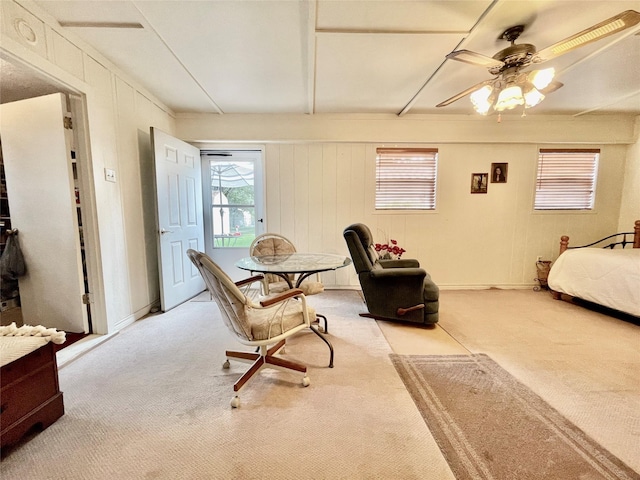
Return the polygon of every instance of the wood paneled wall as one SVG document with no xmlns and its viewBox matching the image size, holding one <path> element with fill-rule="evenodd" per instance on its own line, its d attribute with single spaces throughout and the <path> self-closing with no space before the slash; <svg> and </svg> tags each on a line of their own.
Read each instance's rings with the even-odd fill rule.
<svg viewBox="0 0 640 480">
<path fill-rule="evenodd" d="M 519 144 L 428 144 L 439 149 L 437 208 L 434 212 L 381 213 L 374 210 L 375 176 L 375 149 L 383 144 L 365 143 L 279 143 L 267 144 L 265 153 L 267 230 L 281 233 L 293 240 L 300 251 L 318 251 L 349 255 L 341 231 L 352 222 L 364 222 L 370 227 L 377 242 L 394 237 L 407 251 L 405 257 L 418 259 L 442 288 L 480 288 L 491 286 L 510 288 L 530 287 L 534 284 L 536 256 L 555 261 L 560 235 L 569 234 L 578 242 L 616 231 L 620 208 L 626 146 L 604 145 L 602 151 L 595 210 L 591 212 L 533 212 L 533 204 L 538 148 L 545 145 Z M 471 174 L 489 172 L 492 162 L 508 162 L 508 183 L 488 185 L 488 194 L 470 194 Z M 323 275 L 323 280 L 328 287 L 346 287 L 359 285 L 353 266 Z"/>
</svg>

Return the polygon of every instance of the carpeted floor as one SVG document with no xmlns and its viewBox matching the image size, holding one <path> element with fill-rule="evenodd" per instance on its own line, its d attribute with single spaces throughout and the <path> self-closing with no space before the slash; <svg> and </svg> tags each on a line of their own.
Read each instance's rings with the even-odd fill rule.
<svg viewBox="0 0 640 480">
<path fill-rule="evenodd" d="M 391 350 L 375 321 L 358 317 L 359 299 L 356 292 L 341 292 L 313 300 L 330 320 L 330 337 L 336 352 L 334 369 L 327 368 L 328 348 L 311 332 L 303 333 L 287 343 L 285 357 L 308 364 L 311 386 L 301 387 L 299 375 L 266 369 L 242 390 L 242 408 L 231 410 L 232 385 L 248 365 L 232 362 L 231 370 L 222 370 L 225 348 L 242 348 L 225 329 L 214 302 L 189 302 L 166 313 L 145 318 L 60 370 L 60 385 L 64 395 L 66 414 L 49 428 L 9 453 L 0 465 L 2 478 L 41 479 L 296 479 L 417 478 L 454 479 L 389 358 Z"/>
<path fill-rule="evenodd" d="M 458 480 L 503 479 L 535 480 L 598 479 L 640 480 L 640 476 L 592 439 L 484 354 L 472 355 L 407 356 L 393 354 L 392 360 Z"/>
</svg>

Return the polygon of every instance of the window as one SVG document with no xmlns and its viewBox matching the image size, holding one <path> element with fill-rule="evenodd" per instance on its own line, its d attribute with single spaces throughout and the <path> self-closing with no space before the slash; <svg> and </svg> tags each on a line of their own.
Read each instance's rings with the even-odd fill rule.
<svg viewBox="0 0 640 480">
<path fill-rule="evenodd" d="M 435 210 L 437 162 L 438 149 L 410 148 L 405 149 L 397 148 L 378 148 L 376 160 L 376 187 L 375 206 L 376 210 Z"/>
<path fill-rule="evenodd" d="M 600 149 L 583 150 L 541 149 L 539 153 L 534 210 L 592 210 L 594 203 L 595 189 Z"/>
</svg>

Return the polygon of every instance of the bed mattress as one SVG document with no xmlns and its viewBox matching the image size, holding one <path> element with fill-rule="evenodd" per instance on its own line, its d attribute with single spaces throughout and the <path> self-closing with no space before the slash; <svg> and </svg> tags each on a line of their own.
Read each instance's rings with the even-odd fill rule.
<svg viewBox="0 0 640 480">
<path fill-rule="evenodd" d="M 548 285 L 552 290 L 563 293 L 632 315 L 640 317 L 640 249 L 616 249 L 583 248 L 579 249 L 568 250 L 561 254 L 552 267 L 548 277 Z"/>
</svg>

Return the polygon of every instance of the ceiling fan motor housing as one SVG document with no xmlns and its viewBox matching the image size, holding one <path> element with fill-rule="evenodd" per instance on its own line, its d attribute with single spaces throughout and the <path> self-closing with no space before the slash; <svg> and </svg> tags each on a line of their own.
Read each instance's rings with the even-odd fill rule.
<svg viewBox="0 0 640 480">
<path fill-rule="evenodd" d="M 532 63 L 537 50 L 535 46 L 531 44 L 514 44 L 500 51 L 493 56 L 494 59 L 504 62 L 504 65 L 489 68 L 489 73 L 496 75 L 501 73 L 505 70 L 514 67 L 520 67 L 528 65 Z"/>
</svg>

